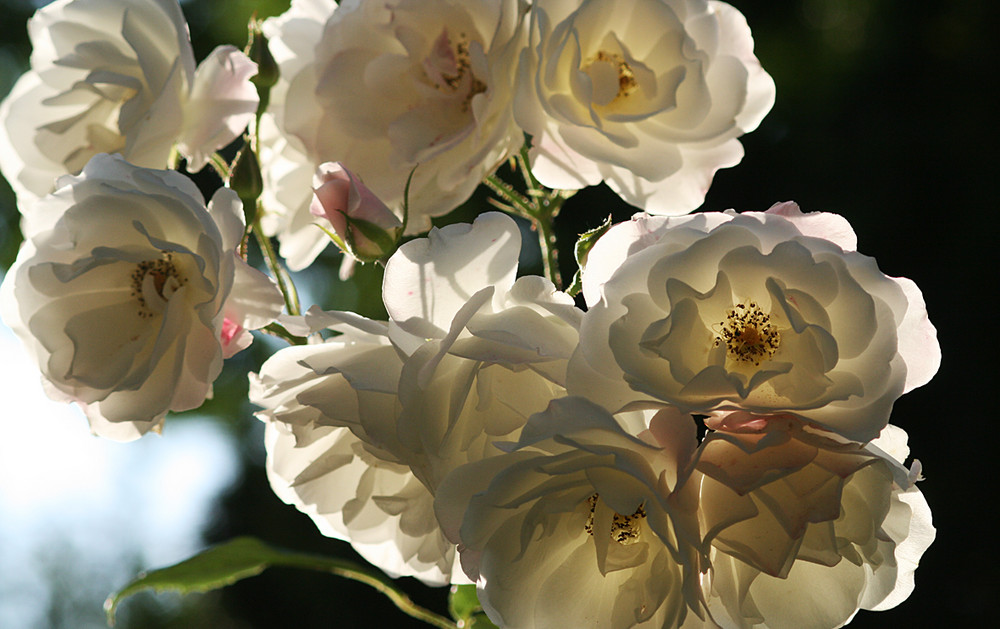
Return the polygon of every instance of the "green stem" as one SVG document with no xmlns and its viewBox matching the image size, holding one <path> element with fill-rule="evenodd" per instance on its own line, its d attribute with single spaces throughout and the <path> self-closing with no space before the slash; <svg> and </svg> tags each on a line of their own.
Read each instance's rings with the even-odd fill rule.
<svg viewBox="0 0 1000 629">
<path fill-rule="evenodd" d="M 528 150 L 527 144 L 523 144 L 517 156 L 517 161 L 521 171 L 522 176 L 530 189 L 536 190 L 540 190 L 544 187 L 540 183 L 534 176 L 530 169 L 529 151 Z"/>
<path fill-rule="evenodd" d="M 537 180 L 530 169 L 530 163 L 527 145 L 523 145 L 517 156 L 517 161 L 519 169 L 528 189 L 528 194 L 535 198 L 534 210 L 531 214 L 531 218 L 538 234 L 542 255 L 543 269 L 546 277 L 550 279 L 557 289 L 562 289 L 562 283 L 558 265 L 556 239 L 553 228 L 553 222 L 567 197 L 562 191 L 548 189 Z"/>
<path fill-rule="evenodd" d="M 530 169 L 527 146 L 523 146 L 516 158 L 520 172 L 527 186 L 527 195 L 521 194 L 513 186 L 494 174 L 486 177 L 484 183 L 508 205 L 499 207 L 512 213 L 530 220 L 538 235 L 542 256 L 544 274 L 557 288 L 561 289 L 562 283 L 558 268 L 556 240 L 553 228 L 553 221 L 568 196 L 564 191 L 547 189 L 535 178 Z"/>
<path fill-rule="evenodd" d="M 293 282 L 281 264 L 269 238 L 261 233 L 259 219 L 254 225 L 252 231 L 262 251 L 267 265 L 283 296 L 287 310 L 290 315 L 299 315 L 301 311 L 298 295 Z M 257 215 L 262 214 L 259 206 Z"/>
<path fill-rule="evenodd" d="M 441 629 L 456 629 L 457 625 L 448 619 L 416 604 L 409 597 L 399 590 L 390 582 L 373 574 L 363 571 L 345 567 L 329 567 L 331 573 L 368 585 L 386 596 L 401 611 L 414 618 Z"/>
<path fill-rule="evenodd" d="M 212 153 L 208 162 L 223 181 L 228 183 L 231 173 L 231 169 L 227 161 L 218 153 Z"/>
<path fill-rule="evenodd" d="M 537 231 L 542 255 L 543 271 L 558 290 L 562 290 L 562 284 L 558 266 L 556 240 L 552 224 L 555 213 L 546 207 L 532 219 Z"/>
<path fill-rule="evenodd" d="M 509 204 L 517 215 L 533 220 L 538 207 L 530 200 L 516 191 L 512 186 L 494 174 L 486 176 L 484 181 L 488 187 Z"/>
</svg>

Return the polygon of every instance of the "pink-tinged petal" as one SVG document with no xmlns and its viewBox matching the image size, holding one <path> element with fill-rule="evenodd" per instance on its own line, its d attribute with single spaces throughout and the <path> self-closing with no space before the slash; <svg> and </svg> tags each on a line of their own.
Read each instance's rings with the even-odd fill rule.
<svg viewBox="0 0 1000 629">
<path fill-rule="evenodd" d="M 505 293 L 514 282 L 520 248 L 520 234 L 516 223 L 504 214 L 490 212 L 479 216 L 473 224 L 457 224 L 432 230 L 427 237 L 411 241 L 403 245 L 387 262 L 383 283 L 383 298 L 390 317 L 406 330 L 410 321 L 428 323 L 431 327 L 416 333 L 424 335 L 443 337 L 453 317 L 472 295 L 486 287 L 493 286 Z M 428 329 L 434 334 L 424 334 Z"/>
<path fill-rule="evenodd" d="M 845 251 L 855 251 L 857 247 L 857 236 L 847 219 L 837 214 L 822 212 L 803 213 L 797 203 L 790 201 L 789 202 L 777 203 L 767 210 L 766 213 L 782 216 L 792 222 L 803 235 L 825 239 L 838 245 Z"/>
<path fill-rule="evenodd" d="M 188 160 L 188 169 L 193 172 L 204 167 L 212 153 L 224 147 L 237 138 L 252 120 L 259 102 L 256 88 L 249 79 L 257 73 L 257 65 L 234 46 L 218 46 L 198 67 L 190 93 L 184 107 L 184 129 L 178 141 L 178 149 Z"/>
<path fill-rule="evenodd" d="M 310 209 L 312 215 L 327 219 L 340 240 L 339 245 L 347 248 L 345 252 L 362 261 L 380 260 L 393 251 L 402 233 L 403 225 L 399 218 L 351 172 L 340 163 L 328 162 L 320 165 L 314 178 L 314 194 Z"/>
</svg>

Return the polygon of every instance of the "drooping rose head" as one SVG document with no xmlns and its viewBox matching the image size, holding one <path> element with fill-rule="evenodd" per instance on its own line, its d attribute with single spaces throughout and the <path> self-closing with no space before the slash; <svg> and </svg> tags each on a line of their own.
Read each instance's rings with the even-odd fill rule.
<svg viewBox="0 0 1000 629">
<path fill-rule="evenodd" d="M 328 162 L 320 165 L 314 178 L 314 195 L 310 210 L 313 215 L 327 219 L 332 226 L 335 233 L 347 247 L 347 252 L 362 261 L 373 261 L 385 257 L 393 251 L 403 229 L 402 221 L 352 173 L 339 163 Z"/>
<path fill-rule="evenodd" d="M 250 400 L 263 409 L 256 414 L 266 425 L 267 474 L 274 493 L 309 516 L 324 535 L 348 541 L 363 557 L 392 576 L 413 576 L 430 585 L 444 585 L 456 578 L 465 581 L 456 567 L 455 547 L 443 535 L 432 512 L 433 496 L 411 471 L 381 445 L 377 426 L 371 426 L 370 417 L 390 425 L 399 411 L 396 387 L 403 361 L 388 340 L 386 322 L 369 321 L 351 313 L 309 313 L 305 319 L 310 325 L 319 320 L 341 334 L 321 344 L 288 347 L 278 351 L 265 362 L 258 374 L 251 374 Z M 304 334 L 311 330 L 295 330 Z"/>
<path fill-rule="evenodd" d="M 593 397 L 614 410 L 640 400 L 657 400 L 700 414 L 718 409 L 743 410 L 759 415 L 789 413 L 856 441 L 869 441 L 886 425 L 893 402 L 903 393 L 928 381 L 940 363 L 940 350 L 920 292 L 910 280 L 882 275 L 873 259 L 854 252 L 856 238 L 845 220 L 833 214 L 802 214 L 794 204 L 780 204 L 764 213 L 711 213 L 671 219 L 640 217 L 610 229 L 590 252 L 584 276 L 584 292 L 591 306 L 581 327 L 581 345 L 571 364 L 570 392 Z"/>
<path fill-rule="evenodd" d="M 133 164 L 150 168 L 165 168 L 174 145 L 189 161 L 189 169 L 196 170 L 204 166 L 210 153 L 232 141 L 245 128 L 257 107 L 257 93 L 249 79 L 257 67 L 233 46 L 219 46 L 197 69 L 184 16 L 176 0 L 57 0 L 40 9 L 27 23 L 32 44 L 31 69 L 21 77 L 0 107 L 0 167 L 23 203 L 51 192 L 59 175 L 78 173 L 96 153 L 119 153 Z"/>
<path fill-rule="evenodd" d="M 337 5 L 332 2 L 294 2 L 287 13 L 264 24 L 283 75 L 272 96 L 272 114 L 276 128 L 264 153 L 264 175 L 272 181 L 287 179 L 302 167 L 311 175 L 317 165 L 334 160 L 348 165 L 378 197 L 399 215 L 408 178 L 416 165 L 409 191 L 408 234 L 422 233 L 430 228 L 430 217 L 447 213 L 469 198 L 482 179 L 523 142 L 523 135 L 514 122 L 511 105 L 517 54 L 522 43 L 522 10 L 517 0 L 477 0 L 469 3 L 446 0 L 391 0 L 385 3 L 350 0 Z M 307 213 L 310 202 L 290 187 L 275 196 L 276 211 L 282 215 L 277 231 L 292 268 L 304 266 L 318 253 L 315 243 L 323 238 L 314 228 L 299 236 L 306 225 L 298 216 Z M 300 155 L 306 164 L 294 163 Z"/>
<path fill-rule="evenodd" d="M 700 206 L 716 169 L 737 165 L 744 153 L 737 137 L 756 128 L 775 100 L 775 86 L 754 55 L 751 34 L 743 15 L 726 3 L 701 0 L 535 0 L 530 8 L 531 30 L 529 47 L 521 54 L 514 117 L 532 140 L 532 171 L 542 183 L 553 188 L 578 189 L 604 181 L 626 201 L 653 214 L 677 215 Z"/>
<path fill-rule="evenodd" d="M 132 439 L 160 426 L 166 413 L 199 407 L 209 393 L 224 359 L 250 343 L 249 330 L 264 326 L 279 313 L 283 300 L 271 281 L 238 258 L 235 251 L 243 235 L 242 209 L 234 192 L 221 188 L 207 208 L 195 185 L 180 173 L 137 168 L 117 156 L 99 155 L 90 161 L 79 176 L 66 176 L 57 192 L 37 202 L 32 210 L 52 228 L 37 231 L 26 242 L 2 284 L 2 312 L 5 321 L 18 335 L 34 357 L 53 397 L 81 404 L 97 434 L 120 440 Z"/>
<path fill-rule="evenodd" d="M 767 423 L 756 431 L 710 433 L 698 449 L 684 489 L 697 497 L 706 553 L 712 568 L 702 583 L 709 611 L 720 625 L 750 629 L 767 627 L 842 626 L 861 609 L 880 611 L 896 606 L 910 595 L 914 586 L 914 571 L 935 535 L 928 504 L 914 484 L 915 473 L 885 451 L 906 451 L 906 434 L 891 425 L 868 446 L 844 442 L 829 434 L 810 430 L 794 419 L 786 416 Z M 746 417 L 735 422 L 747 427 Z"/>
</svg>

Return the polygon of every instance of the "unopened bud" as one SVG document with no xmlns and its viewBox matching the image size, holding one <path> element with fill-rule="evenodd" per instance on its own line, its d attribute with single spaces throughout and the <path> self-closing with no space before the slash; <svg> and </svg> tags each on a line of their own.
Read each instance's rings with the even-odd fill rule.
<svg viewBox="0 0 1000 629">
<path fill-rule="evenodd" d="M 255 217 L 256 203 L 263 190 L 263 184 L 259 161 L 248 140 L 245 138 L 244 145 L 237 155 L 231 170 L 229 185 L 237 194 L 243 203 L 246 222 L 248 226 L 252 225 Z"/>
<path fill-rule="evenodd" d="M 319 166 L 314 179 L 314 195 L 310 209 L 313 215 L 325 218 L 331 223 L 335 234 L 343 244 L 349 254 L 363 262 L 368 262 L 386 258 L 394 252 L 402 233 L 403 225 L 399 218 L 354 175 L 339 163 L 327 162 Z"/>
</svg>

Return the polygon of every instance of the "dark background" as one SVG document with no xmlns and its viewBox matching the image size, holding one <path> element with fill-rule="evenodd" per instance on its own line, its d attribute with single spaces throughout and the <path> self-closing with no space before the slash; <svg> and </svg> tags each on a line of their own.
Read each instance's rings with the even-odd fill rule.
<svg viewBox="0 0 1000 629">
<path fill-rule="evenodd" d="M 922 289 L 945 355 L 935 380 L 898 400 L 891 421 L 909 431 L 912 454 L 922 461 L 926 479 L 920 486 L 932 509 L 938 534 L 916 574 L 916 590 L 904 604 L 883 613 L 860 612 L 851 627 L 899 626 L 992 627 L 997 583 L 995 459 L 992 428 L 999 352 L 995 296 L 1000 286 L 996 242 L 994 157 L 997 151 L 999 4 L 985 1 L 871 0 L 733 0 L 753 28 L 758 58 L 777 83 L 777 102 L 758 130 L 742 139 L 747 155 L 739 166 L 718 173 L 703 209 L 764 210 L 776 201 L 796 200 L 805 211 L 832 211 L 848 217 L 859 236 L 859 251 L 875 257 L 885 274 L 911 277 Z M 326 575 L 275 569 L 214 594 L 175 600 L 142 595 L 124 606 L 119 627 L 330 627 L 418 626 L 364 587 Z M 217 542 L 239 534 L 253 534 L 280 546 L 351 556 L 348 545 L 321 537 L 308 519 L 273 496 L 263 475 L 260 430 L 245 400 L 245 370 L 255 369 L 265 354 L 260 343 L 226 367 L 216 399 L 203 410 L 229 427 L 245 456 L 242 476 L 219 501 L 204 541 Z M 260 15 L 280 13 L 288 2 L 205 1 L 184 3 L 199 61 L 218 43 L 244 44 L 246 19 L 255 8 Z M 566 280 L 572 276 L 569 253 L 576 234 L 598 224 L 610 211 L 618 221 L 633 213 L 606 189 L 585 190 L 569 201 L 557 221 Z M 5 94 L 27 63 L 29 48 L 24 26 L 33 9 L 30 2 L 0 0 L 0 94 Z M 355 309 L 376 317 L 379 313 L 377 272 L 362 289 L 339 289 L 334 280 L 336 256 L 325 254 L 325 264 L 300 280 L 314 287 L 323 306 Z M 0 269 L 10 266 L 20 240 L 12 192 L 0 179 Z M 444 613 L 445 592 L 404 580 L 419 601 Z"/>
</svg>

